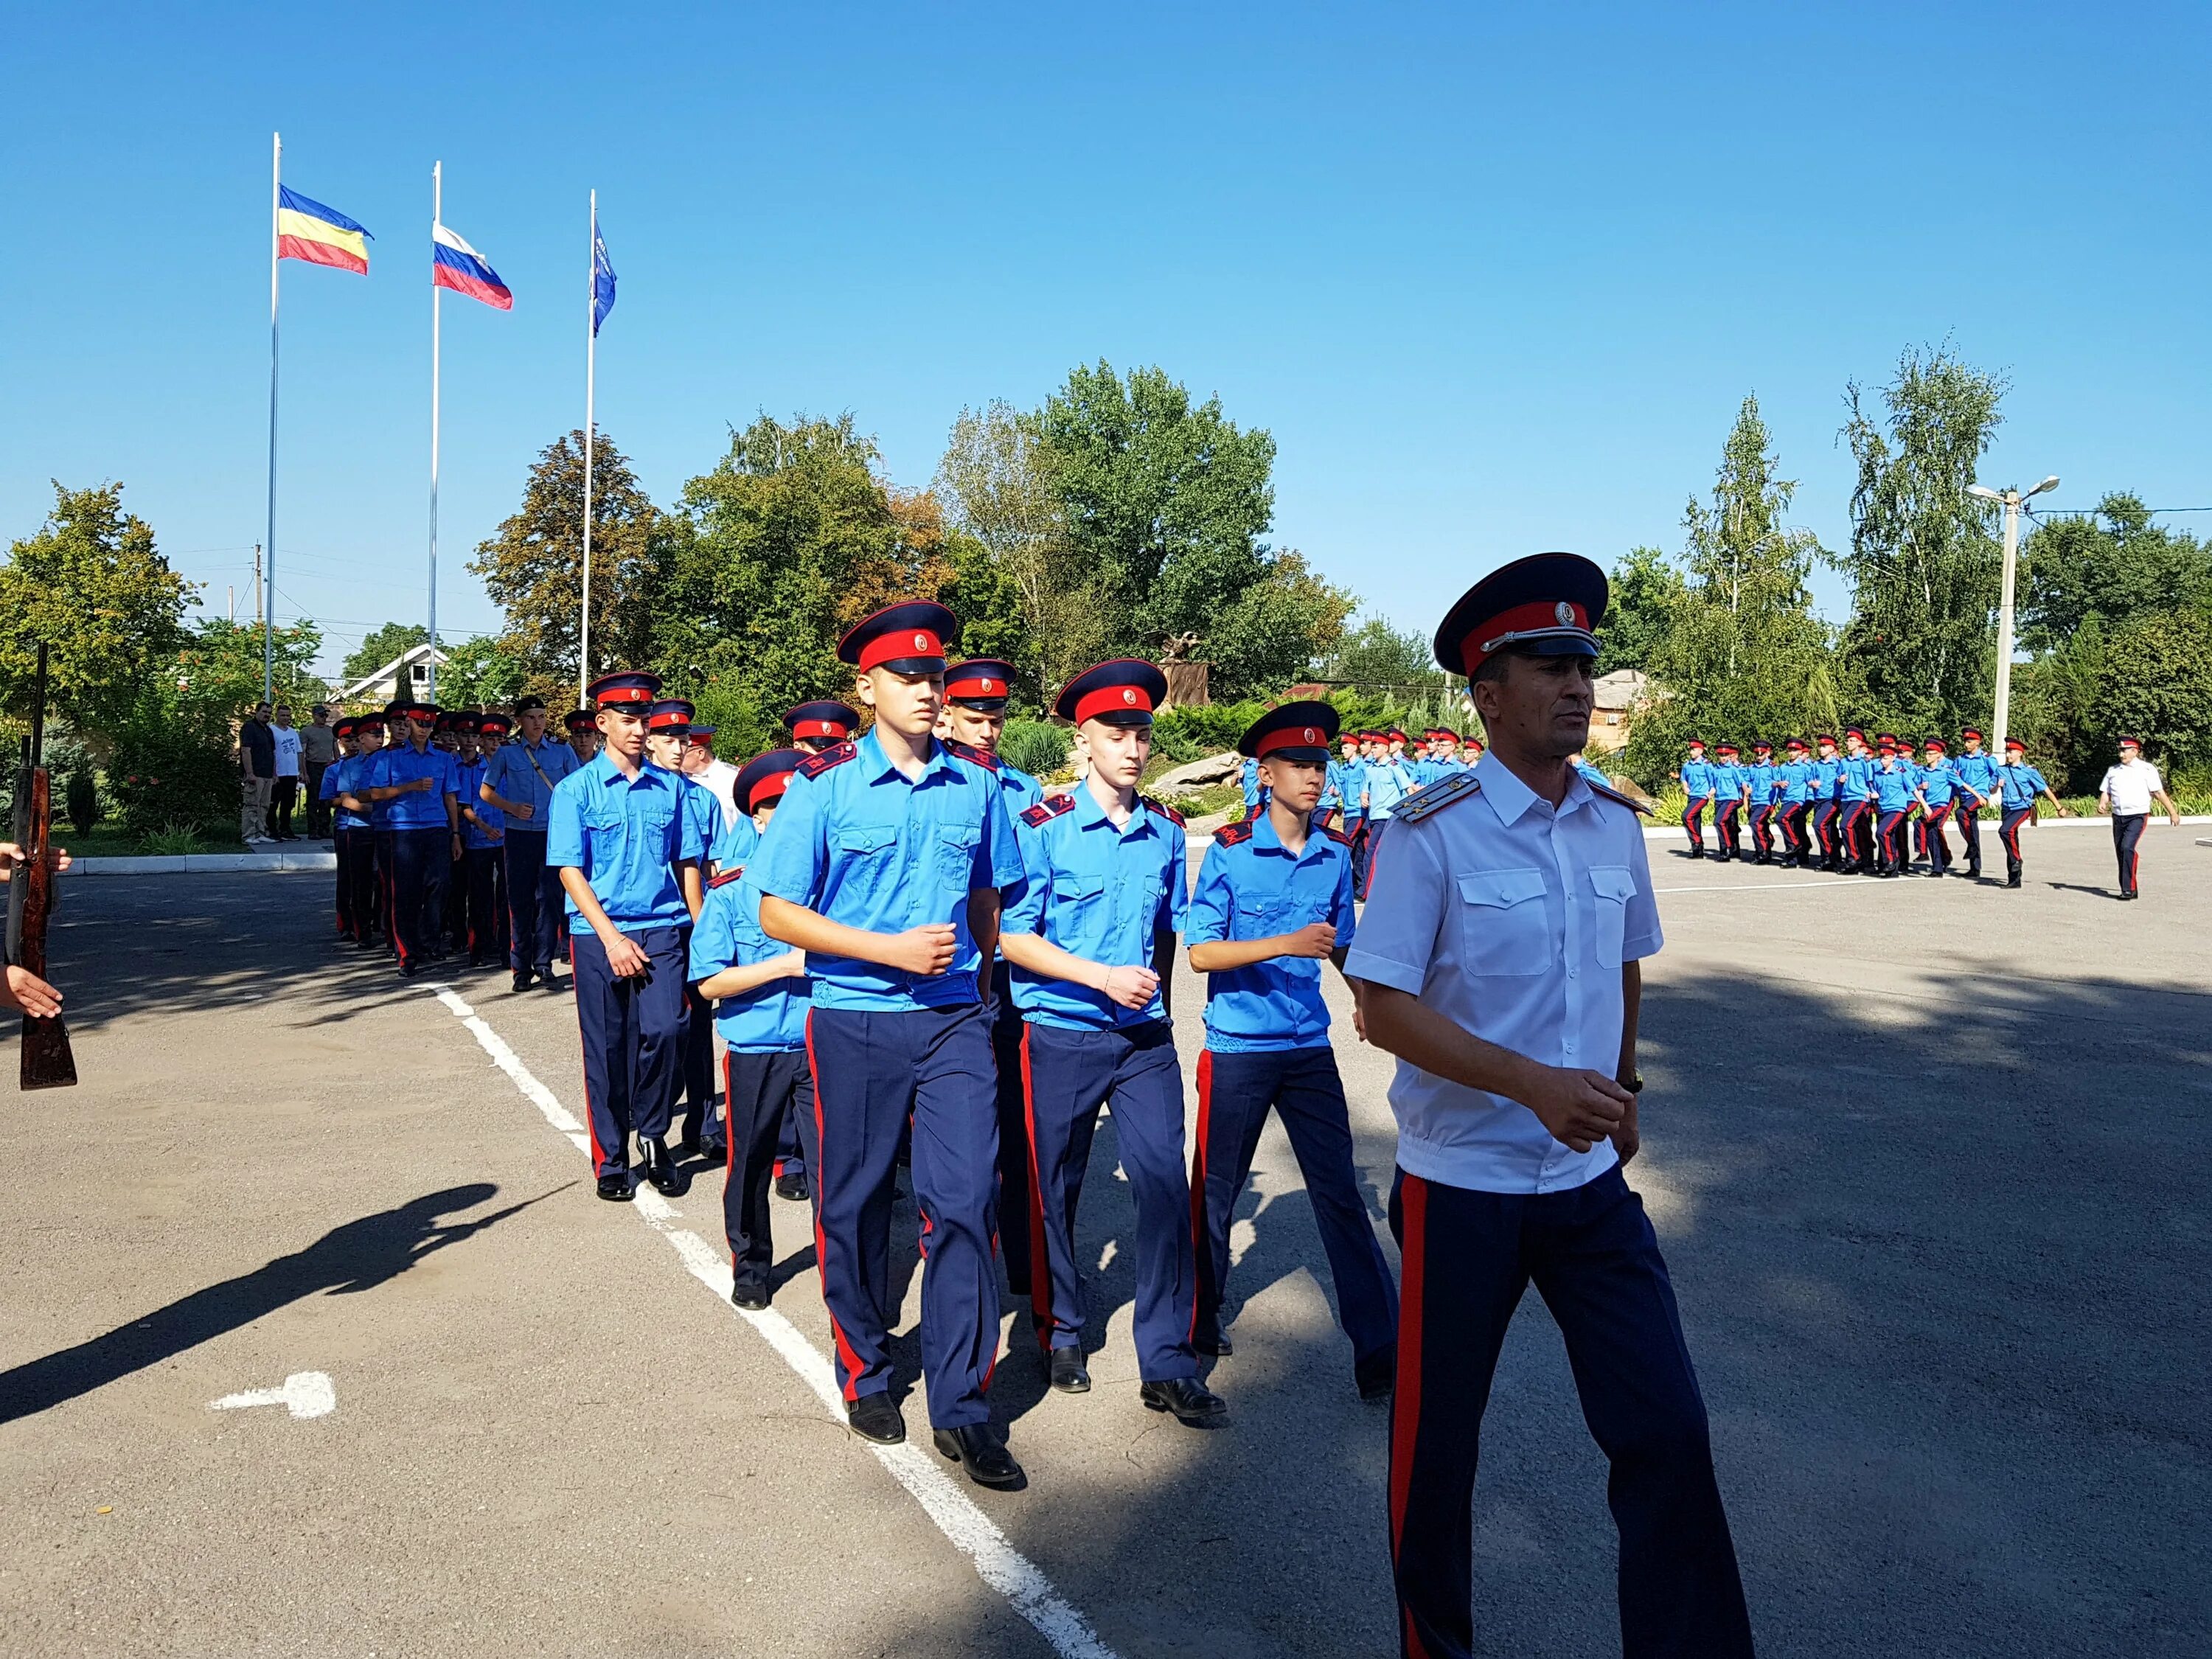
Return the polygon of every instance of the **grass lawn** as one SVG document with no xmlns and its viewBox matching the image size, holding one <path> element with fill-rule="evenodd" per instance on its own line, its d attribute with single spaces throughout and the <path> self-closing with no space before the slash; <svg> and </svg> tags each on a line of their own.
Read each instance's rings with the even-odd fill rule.
<svg viewBox="0 0 2212 1659">
<path fill-rule="evenodd" d="M 53 829 L 53 841 L 68 850 L 73 858 L 141 856 L 149 851 L 140 836 L 128 832 L 112 821 L 104 822 L 88 833 L 81 835 L 65 822 L 57 821 Z M 189 850 L 207 853 L 240 853 L 251 850 L 234 836 L 219 838 L 204 837 Z M 164 852 L 187 851 L 183 848 L 162 848 Z"/>
</svg>

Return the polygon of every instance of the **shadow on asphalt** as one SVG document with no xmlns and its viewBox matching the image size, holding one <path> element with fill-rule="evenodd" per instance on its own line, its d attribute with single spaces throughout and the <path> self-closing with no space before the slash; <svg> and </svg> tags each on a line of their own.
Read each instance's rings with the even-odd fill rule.
<svg viewBox="0 0 2212 1659">
<path fill-rule="evenodd" d="M 2199 1656 L 2212 1612 L 2199 1521 L 2212 1506 L 2212 1235 L 2198 1170 L 2212 1097 L 2212 996 L 2188 988 L 1989 975 L 1938 951 L 1911 992 L 1852 998 L 1730 971 L 1653 983 L 1645 1000 L 1645 1155 L 1631 1176 L 1650 1196 L 1712 1418 L 1716 1452 L 1764 1654 L 1887 1656 L 1902 1653 Z M 1384 1534 L 1387 1413 L 1355 1399 L 1346 1340 L 1332 1329 L 1274 1367 L 1246 1342 L 1211 1375 L 1232 1413 L 1188 1465 L 1128 1455 L 1158 1474 L 1112 1488 L 1046 1492 L 1050 1509 L 1016 1511 L 977 1495 L 1123 1659 L 1194 1651 L 1214 1656 L 1386 1655 L 1395 1650 Z M 1505 1348 L 1486 1424 L 1474 1565 L 1480 1652 L 1593 1656 L 1619 1651 L 1604 1466 L 1584 1431 L 1555 1327 L 1530 1297 Z M 1240 1208 L 1257 1231 L 1231 1282 L 1240 1302 L 1299 1272 L 1328 1281 L 1310 1207 L 1296 1192 L 1259 1205 L 1248 1192 Z M 1130 1205 L 1103 1133 L 1078 1230 L 1086 1264 L 1115 1244 L 1108 1269 L 1086 1276 L 1093 1331 L 1128 1297 Z M 1047 1394 L 1019 1301 L 1014 1338 L 991 1391 L 1018 1454 L 1086 1403 Z M 1003 1608 L 969 1627 L 916 1618 L 913 1649 L 1009 1659 L 1044 1650 Z M 1358 1156 L 1387 1169 L 1389 1146 L 1368 1138 Z M 1109 1364 L 1134 1370 L 1118 1336 Z"/>
<path fill-rule="evenodd" d="M 434 1253 L 472 1237 L 566 1188 L 512 1205 L 468 1221 L 439 1224 L 439 1217 L 473 1208 L 498 1194 L 493 1182 L 475 1182 L 424 1195 L 404 1205 L 343 1224 L 300 1251 L 270 1261 L 252 1272 L 208 1286 L 89 1340 L 0 1372 L 0 1425 L 33 1415 L 151 1366 L 313 1294 L 355 1294 L 375 1289 Z"/>
</svg>

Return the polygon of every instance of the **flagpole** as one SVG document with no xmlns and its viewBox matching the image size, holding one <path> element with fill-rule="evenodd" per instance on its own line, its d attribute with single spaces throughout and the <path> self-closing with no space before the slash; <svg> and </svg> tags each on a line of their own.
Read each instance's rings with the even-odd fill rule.
<svg viewBox="0 0 2212 1659">
<path fill-rule="evenodd" d="M 428 654 L 425 665 L 430 698 L 435 698 L 435 663 L 437 653 L 437 622 L 436 618 L 438 492 L 440 421 L 441 292 L 433 272 L 433 356 L 428 595 Z M 434 162 L 434 229 L 441 223 L 442 161 Z"/>
<path fill-rule="evenodd" d="M 272 133 L 271 301 L 271 346 L 265 544 L 268 556 L 266 600 L 262 608 L 264 622 L 264 702 L 273 700 L 273 618 L 276 558 L 275 519 L 276 494 L 276 455 L 278 408 L 280 224 L 281 200 L 281 133 Z"/>
<path fill-rule="evenodd" d="M 589 611 L 591 591 L 591 548 L 595 377 L 596 233 L 596 189 L 590 191 L 590 214 L 587 242 L 586 319 L 586 422 L 585 429 L 584 499 L 582 529 L 582 609 L 580 624 L 579 707 L 586 705 L 589 678 Z"/>
</svg>

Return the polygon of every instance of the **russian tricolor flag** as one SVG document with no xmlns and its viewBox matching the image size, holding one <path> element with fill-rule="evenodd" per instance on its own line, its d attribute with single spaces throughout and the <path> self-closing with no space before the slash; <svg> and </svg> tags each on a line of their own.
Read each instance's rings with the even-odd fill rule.
<svg viewBox="0 0 2212 1659">
<path fill-rule="evenodd" d="M 501 310 L 512 309 L 513 295 L 496 273 L 463 239 L 441 224 L 434 224 L 433 286 L 448 289 Z"/>
</svg>

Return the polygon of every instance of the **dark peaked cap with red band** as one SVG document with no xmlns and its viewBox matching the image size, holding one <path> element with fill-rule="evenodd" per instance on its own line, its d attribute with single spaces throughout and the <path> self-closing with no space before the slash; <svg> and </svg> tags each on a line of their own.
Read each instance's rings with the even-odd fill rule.
<svg viewBox="0 0 2212 1659">
<path fill-rule="evenodd" d="M 595 725 L 594 716 L 590 710 L 578 709 L 570 712 L 563 717 L 563 724 L 567 730 L 572 733 L 593 729 Z"/>
<path fill-rule="evenodd" d="M 1004 710 L 1010 695 L 1011 665 L 1002 659 L 975 657 L 947 669 L 945 675 L 945 695 L 948 700 L 980 713 L 997 713 Z"/>
<path fill-rule="evenodd" d="M 785 748 L 769 751 L 745 763 L 732 783 L 732 797 L 740 812 L 749 813 L 781 796 L 787 790 L 791 777 L 798 767 L 811 758 L 805 752 L 793 749 Z"/>
<path fill-rule="evenodd" d="M 1587 557 L 1567 552 L 1545 552 L 1514 561 L 1480 580 L 1453 605 L 1435 636 L 1435 660 L 1448 672 L 1473 676 L 1490 656 L 1509 649 L 1541 656 L 1597 656 L 1598 646 L 1594 632 L 1607 609 L 1608 586 L 1604 572 Z"/>
<path fill-rule="evenodd" d="M 1328 745 L 1337 734 L 1340 715 L 1328 702 L 1302 700 L 1286 702 L 1262 714 L 1248 727 L 1237 743 L 1238 753 L 1255 758 L 1276 757 L 1295 762 L 1327 763 L 1329 758 Z"/>
<path fill-rule="evenodd" d="M 653 703 L 647 715 L 648 731 L 681 735 L 688 733 L 696 708 L 691 702 L 682 699 L 662 699 Z"/>
<path fill-rule="evenodd" d="M 617 707 L 635 709 L 641 714 L 658 698 L 663 683 L 658 676 L 646 672 L 621 672 L 603 676 L 589 684 L 586 693 L 587 701 L 599 708 Z"/>
<path fill-rule="evenodd" d="M 1152 725 L 1154 709 L 1166 695 L 1166 676 L 1155 665 L 1137 659 L 1120 659 L 1097 664 L 1069 681 L 1060 694 L 1054 709 L 1055 714 L 1079 725 L 1095 718 L 1110 725 L 1130 726 Z"/>
<path fill-rule="evenodd" d="M 818 700 L 796 705 L 783 714 L 783 722 L 795 738 L 829 738 L 841 741 L 851 736 L 860 720 L 857 711 L 844 703 L 832 700 Z"/>
<path fill-rule="evenodd" d="M 904 674 L 933 674 L 945 671 L 947 648 L 958 641 L 959 624 L 952 611 L 942 605 L 925 601 L 908 601 L 889 606 L 857 623 L 839 641 L 838 658 L 864 672 L 880 667 Z"/>
</svg>

